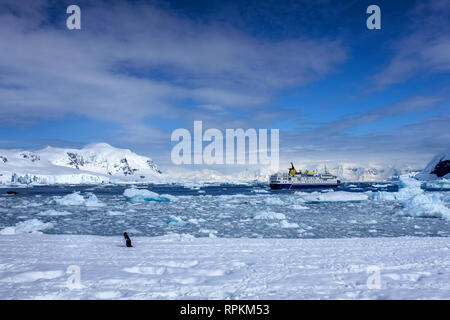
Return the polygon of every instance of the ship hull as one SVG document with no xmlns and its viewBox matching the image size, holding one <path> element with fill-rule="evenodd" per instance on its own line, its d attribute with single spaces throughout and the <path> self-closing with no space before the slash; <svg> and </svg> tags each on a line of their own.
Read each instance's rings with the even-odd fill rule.
<svg viewBox="0 0 450 320">
<path fill-rule="evenodd" d="M 316 189 L 333 188 L 337 188 L 339 184 L 285 184 L 279 183 L 281 184 L 270 184 L 270 188 L 278 190 L 285 189 L 291 190 L 296 189 Z"/>
</svg>

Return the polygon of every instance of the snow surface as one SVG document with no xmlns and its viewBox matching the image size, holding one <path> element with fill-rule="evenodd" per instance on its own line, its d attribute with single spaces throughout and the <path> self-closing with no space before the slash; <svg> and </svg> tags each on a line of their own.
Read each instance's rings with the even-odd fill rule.
<svg viewBox="0 0 450 320">
<path fill-rule="evenodd" d="M 24 235 L 0 235 L 0 299 L 450 299 L 450 238 L 415 237 L 385 238 L 315 239 L 248 239 L 194 238 L 188 235 L 175 234 L 152 238 L 131 236 L 135 248 L 126 248 L 121 237 L 28 234 Z M 74 266 L 80 267 L 80 285 L 75 288 L 66 286 Z M 380 287 L 373 286 L 374 269 L 379 268 Z"/>
</svg>

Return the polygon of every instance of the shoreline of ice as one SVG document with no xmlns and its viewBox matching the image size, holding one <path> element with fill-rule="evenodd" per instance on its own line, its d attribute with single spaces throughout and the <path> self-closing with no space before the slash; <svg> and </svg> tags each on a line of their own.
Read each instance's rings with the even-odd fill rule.
<svg viewBox="0 0 450 320">
<path fill-rule="evenodd" d="M 126 248 L 121 237 L 31 234 L 0 236 L 0 299 L 7 299 L 450 299 L 450 242 L 448 238 L 423 237 L 324 239 L 248 239 L 194 238 L 188 235 L 176 234 L 153 238 L 145 237 L 132 237 L 134 248 Z M 68 287 L 67 282 L 77 268 L 80 272 L 79 286 Z M 374 270 L 379 270 L 379 289 L 373 288 Z"/>
</svg>

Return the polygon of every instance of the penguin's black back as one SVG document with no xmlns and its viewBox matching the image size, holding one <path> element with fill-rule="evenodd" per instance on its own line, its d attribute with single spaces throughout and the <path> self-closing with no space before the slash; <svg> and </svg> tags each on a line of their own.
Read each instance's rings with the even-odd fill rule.
<svg viewBox="0 0 450 320">
<path fill-rule="evenodd" d="M 131 239 L 130 238 L 127 233 L 128 232 L 124 232 L 124 237 L 126 241 L 126 246 L 128 247 L 132 247 Z"/>
</svg>

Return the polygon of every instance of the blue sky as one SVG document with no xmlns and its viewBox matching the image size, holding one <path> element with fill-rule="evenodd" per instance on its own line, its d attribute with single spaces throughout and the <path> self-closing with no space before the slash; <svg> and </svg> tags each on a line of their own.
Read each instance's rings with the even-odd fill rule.
<svg viewBox="0 0 450 320">
<path fill-rule="evenodd" d="M 158 163 L 170 164 L 170 132 L 180 127 L 192 130 L 193 120 L 203 120 L 205 128 L 280 128 L 281 164 L 299 160 L 370 163 L 406 163 L 421 166 L 434 154 L 450 147 L 449 121 L 450 53 L 450 2 L 445 0 L 415 1 L 205 1 L 24 1 L 0 0 L 0 148 L 39 148 L 47 145 L 76 147 L 93 142 L 105 142 L 150 156 Z M 82 15 L 82 30 L 66 30 L 66 7 L 71 4 L 79 4 Z M 368 30 L 366 9 L 371 3 L 381 7 L 381 30 Z"/>
</svg>

